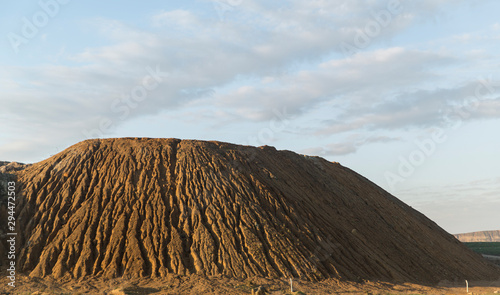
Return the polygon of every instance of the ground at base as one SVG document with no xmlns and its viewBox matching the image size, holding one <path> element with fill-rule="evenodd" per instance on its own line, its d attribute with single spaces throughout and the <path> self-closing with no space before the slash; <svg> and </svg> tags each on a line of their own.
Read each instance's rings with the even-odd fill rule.
<svg viewBox="0 0 500 295">
<path fill-rule="evenodd" d="M 123 279 L 103 280 L 96 278 L 89 278 L 82 280 L 57 280 L 33 278 L 19 275 L 16 278 L 16 286 L 13 288 L 7 285 L 8 279 L 3 275 L 0 280 L 0 294 L 42 295 L 49 294 L 102 294 L 127 295 L 152 294 L 156 295 L 167 294 L 225 294 L 229 295 L 244 294 L 252 294 L 252 290 L 260 286 L 264 286 L 268 294 L 396 294 L 466 294 L 465 282 L 461 283 L 443 282 L 436 286 L 427 286 L 409 283 L 398 284 L 376 281 L 365 281 L 361 283 L 340 281 L 332 279 L 316 282 L 303 281 L 297 279 L 293 280 L 293 293 L 291 292 L 289 279 L 284 279 L 251 278 L 240 280 L 218 276 L 214 277 L 186 276 L 173 275 L 167 278 L 159 279 Z M 500 294 L 500 280 L 495 282 L 469 282 L 469 294 Z"/>
</svg>

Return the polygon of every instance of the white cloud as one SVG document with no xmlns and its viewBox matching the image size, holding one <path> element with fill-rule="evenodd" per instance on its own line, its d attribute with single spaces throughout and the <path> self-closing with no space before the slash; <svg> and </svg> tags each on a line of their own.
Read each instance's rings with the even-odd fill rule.
<svg viewBox="0 0 500 295">
<path fill-rule="evenodd" d="M 290 73 L 277 78 L 270 86 L 266 83 L 243 86 L 234 91 L 218 96 L 218 103 L 222 106 L 231 105 L 270 113 L 271 109 L 279 108 L 286 105 L 292 113 L 301 114 L 305 113 L 319 103 L 326 100 L 336 102 L 335 107 L 344 110 L 335 118 L 330 118 L 325 122 L 332 123 L 323 132 L 334 132 L 359 128 L 379 122 L 383 125 L 391 124 L 383 121 L 398 119 L 383 116 L 396 115 L 394 109 L 406 110 L 409 104 L 419 104 L 418 97 L 411 97 L 411 93 L 405 93 L 408 89 L 424 87 L 431 82 L 435 83 L 441 79 L 433 69 L 438 66 L 445 67 L 458 61 L 454 57 L 430 52 L 414 50 L 406 50 L 402 48 L 390 48 L 373 52 L 361 53 L 346 59 L 335 59 L 321 63 L 318 67 L 311 70 Z M 408 110 L 416 114 L 408 117 L 408 113 L 401 113 L 401 118 L 410 121 L 412 117 L 418 116 L 422 111 L 437 111 L 422 104 L 420 108 L 415 108 Z M 434 103 L 428 99 L 427 104 Z"/>
<path fill-rule="evenodd" d="M 178 26 L 185 27 L 200 25 L 197 17 L 190 11 L 186 10 L 178 9 L 179 10 L 167 11 L 162 11 L 161 13 L 157 14 L 152 17 L 152 24 L 155 26 L 159 26 L 178 27 Z"/>
<path fill-rule="evenodd" d="M 492 118 L 496 119 L 500 118 L 500 97 L 498 97 L 494 99 L 488 99 L 480 100 L 478 103 L 476 108 L 471 110 L 471 117 L 474 118 L 484 119 L 485 118 Z"/>
<path fill-rule="evenodd" d="M 107 45 L 82 48 L 75 54 L 64 53 L 68 60 L 55 59 L 66 63 L 32 66 L 2 67 L 0 73 L 4 86 L 0 90 L 2 112 L 11 114 L 17 125 L 5 124 L 6 120 L 0 117 L 9 134 L 24 126 L 23 136 L 33 141 L 44 138 L 67 142 L 83 138 L 82 130 L 96 128 L 101 117 L 110 117 L 117 126 L 128 120 L 173 109 L 184 108 L 188 111 L 193 101 L 217 106 L 227 117 L 254 120 L 268 120 L 274 110 L 287 106 L 291 114 L 304 115 L 324 101 L 334 108 L 335 117 L 319 117 L 325 124 L 322 131 L 327 134 L 349 130 L 428 124 L 439 121 L 435 114 L 436 109 L 446 104 L 443 99 L 433 100 L 441 91 L 429 88 L 429 84 L 447 83 L 442 71 L 460 62 L 460 58 L 441 52 L 434 52 L 395 46 L 371 51 L 417 22 L 443 10 L 446 5 L 457 1 L 401 1 L 402 12 L 391 16 L 390 23 L 383 27 L 358 54 L 348 58 L 343 56 L 340 45 L 344 42 L 352 42 L 357 32 L 362 32 L 380 11 L 387 9 L 387 2 L 375 1 L 307 1 L 291 0 L 282 2 L 244 1 L 233 9 L 222 21 L 214 14 L 213 18 L 184 9 L 163 11 L 150 18 L 152 28 L 140 29 L 123 22 L 101 18 L 92 20 L 93 29 L 110 41 Z M 113 103 L 124 95 L 129 95 L 148 73 L 146 68 L 157 66 L 165 73 L 163 82 L 123 120 L 112 108 Z M 480 107 L 476 116 L 496 117 L 496 113 Z M 397 98 L 404 102 L 393 102 Z M 332 151 L 340 147 L 331 146 Z"/>
<path fill-rule="evenodd" d="M 332 156 L 345 155 L 354 153 L 361 147 L 369 144 L 378 143 L 384 143 L 396 141 L 400 140 L 399 138 L 384 136 L 376 136 L 364 137 L 359 135 L 351 136 L 344 141 L 336 143 L 331 143 L 324 146 L 310 148 L 300 151 L 304 154 L 311 155 L 315 155 L 325 157 Z"/>
</svg>

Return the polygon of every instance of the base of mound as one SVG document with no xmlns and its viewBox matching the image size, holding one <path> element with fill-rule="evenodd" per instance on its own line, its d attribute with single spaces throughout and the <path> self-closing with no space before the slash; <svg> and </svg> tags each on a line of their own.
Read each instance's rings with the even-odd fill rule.
<svg viewBox="0 0 500 295">
<path fill-rule="evenodd" d="M 22 275 L 16 276 L 16 286 L 12 288 L 7 285 L 9 281 L 3 271 L 0 280 L 0 289 L 10 294 L 113 294 L 117 295 L 126 294 L 224 294 L 230 295 L 241 294 L 252 294 L 252 290 L 262 286 L 267 290 L 267 294 L 466 294 L 466 282 L 455 282 L 443 281 L 436 285 L 423 285 L 411 283 L 395 283 L 391 282 L 362 280 L 358 282 L 329 279 L 318 282 L 313 282 L 297 279 L 292 279 L 292 293 L 289 278 L 273 279 L 258 277 L 243 279 L 237 279 L 221 276 L 173 275 L 160 279 L 134 279 L 128 280 L 121 278 L 113 279 L 85 278 L 78 280 L 61 280 L 34 278 Z M 469 281 L 469 294 L 500 294 L 500 280 L 496 281 Z"/>
</svg>

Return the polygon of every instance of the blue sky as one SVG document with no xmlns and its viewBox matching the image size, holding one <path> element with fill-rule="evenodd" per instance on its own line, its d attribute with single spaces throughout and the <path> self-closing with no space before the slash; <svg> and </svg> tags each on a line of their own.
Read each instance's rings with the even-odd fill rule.
<svg viewBox="0 0 500 295">
<path fill-rule="evenodd" d="M 192 1 L 96 1 L 43 0 L 4 3 L 0 19 L 0 125 L 0 160 L 38 162 L 81 140 L 96 137 L 158 137 L 213 140 L 252 145 L 270 145 L 339 162 L 365 176 L 432 219 L 451 233 L 500 229 L 500 166 L 498 129 L 500 114 L 500 81 L 497 73 L 500 62 L 500 23 L 496 14 L 500 9 L 499 1 L 424 0 L 420 1 L 366 1 L 286 0 L 273 2 L 248 0 Z"/>
</svg>

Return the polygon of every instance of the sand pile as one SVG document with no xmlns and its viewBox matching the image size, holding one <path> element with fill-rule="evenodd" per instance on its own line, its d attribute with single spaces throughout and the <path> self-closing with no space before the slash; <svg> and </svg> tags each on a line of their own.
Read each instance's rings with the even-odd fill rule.
<svg viewBox="0 0 500 295">
<path fill-rule="evenodd" d="M 349 280 L 372 279 L 434 283 L 441 280 L 474 279 L 498 279 L 500 270 L 488 264 L 431 221 L 352 170 L 317 157 L 309 157 L 268 147 L 255 148 L 224 143 L 167 139 L 109 139 L 84 141 L 44 161 L 15 172 L 18 184 L 17 226 L 18 238 L 18 266 L 24 273 L 39 277 L 80 278 L 86 276 L 111 277 L 165 277 L 169 274 L 223 275 L 239 278 L 255 276 L 268 277 L 292 277 L 314 280 L 330 277 Z"/>
</svg>

